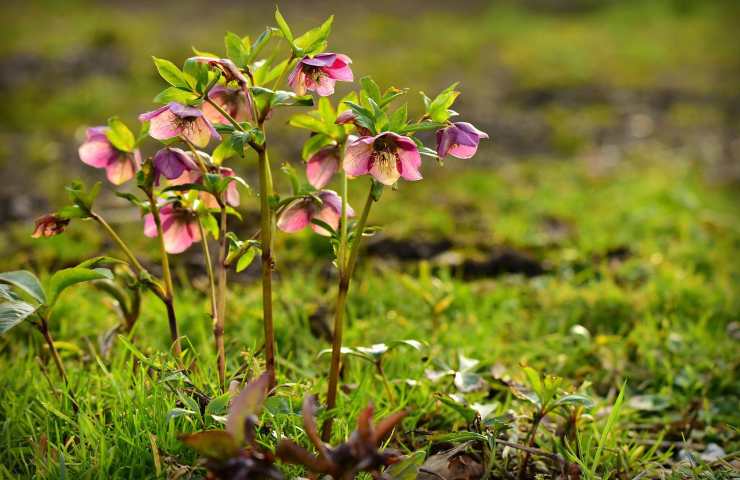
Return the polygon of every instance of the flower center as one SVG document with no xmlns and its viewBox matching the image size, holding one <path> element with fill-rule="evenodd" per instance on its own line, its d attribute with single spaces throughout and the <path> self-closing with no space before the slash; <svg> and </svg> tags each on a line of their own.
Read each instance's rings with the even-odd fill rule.
<svg viewBox="0 0 740 480">
<path fill-rule="evenodd" d="M 385 144 L 382 149 L 374 149 L 371 155 L 371 165 L 377 165 L 377 168 L 387 176 L 392 176 L 397 171 L 398 167 L 399 156 L 395 149 L 389 145 Z"/>
</svg>

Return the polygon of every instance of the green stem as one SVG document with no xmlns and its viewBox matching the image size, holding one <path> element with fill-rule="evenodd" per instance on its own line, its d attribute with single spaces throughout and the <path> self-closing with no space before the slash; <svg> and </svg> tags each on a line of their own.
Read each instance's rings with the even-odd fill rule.
<svg viewBox="0 0 740 480">
<path fill-rule="evenodd" d="M 327 395 L 327 410 L 332 410 L 336 405 L 337 393 L 341 360 L 341 352 L 344 318 L 346 307 L 346 303 L 350 282 L 358 256 L 362 236 L 373 201 L 371 185 L 364 207 L 355 229 L 355 233 L 346 262 L 342 259 L 338 262 L 340 270 L 339 275 L 339 284 L 335 314 L 332 344 L 332 352 Z M 343 194 L 342 199 L 343 203 L 342 222 L 340 245 L 345 244 L 344 250 L 346 250 L 347 235 L 346 222 L 346 200 L 346 176 L 343 185 Z M 330 414 L 325 421 L 322 427 L 322 439 L 326 442 L 330 441 L 333 418 Z M 342 257 L 346 256 L 346 251 L 341 253 Z"/>
<path fill-rule="evenodd" d="M 206 234 L 201 221 L 199 217 L 198 224 L 199 230 L 209 282 L 209 292 L 214 338 L 217 351 L 217 365 L 220 385 L 224 385 L 225 381 L 225 367 L 222 371 L 221 365 L 225 365 L 225 359 L 223 335 L 223 328 L 219 328 L 220 325 L 214 272 Z"/>
<path fill-rule="evenodd" d="M 36 313 L 41 322 L 37 324 L 37 327 L 43 336 L 49 348 L 53 360 L 68 390 L 70 398 L 72 402 L 73 410 L 77 413 L 79 409 L 79 406 L 70 387 L 68 378 L 60 356 L 54 344 L 54 342 L 48 327 L 48 322 L 46 317 L 40 313 Z"/>
<path fill-rule="evenodd" d="M 136 269 L 139 274 L 146 271 L 146 270 L 134 255 L 125 243 L 106 221 L 98 214 L 91 211 L 90 213 L 90 217 L 101 225 L 112 239 L 124 253 L 130 262 Z"/>
<path fill-rule="evenodd" d="M 272 252 L 273 213 L 269 202 L 273 194 L 273 187 L 269 161 L 266 150 L 263 148 L 258 151 L 258 159 L 260 175 L 260 195 L 261 217 L 262 277 L 263 309 L 263 316 L 265 343 L 265 354 L 266 370 L 269 376 L 269 388 L 272 389 L 275 385 L 275 347 L 272 302 L 272 272 L 274 264 Z"/>
<path fill-rule="evenodd" d="M 227 241 L 226 237 L 227 227 L 227 212 L 224 204 L 221 202 L 219 237 L 219 254 L 217 262 L 217 276 L 216 297 L 217 315 L 215 323 L 214 330 L 218 352 L 218 361 L 217 363 L 221 388 L 225 388 L 225 360 L 224 337 L 224 330 L 226 311 L 227 279 L 226 257 L 227 255 Z"/>
<path fill-rule="evenodd" d="M 206 97 L 205 101 L 215 108 L 220 114 L 230 122 L 235 129 L 242 131 L 245 131 L 240 124 L 227 112 L 219 105 L 212 100 L 210 98 Z"/>
<path fill-rule="evenodd" d="M 279 76 L 274 83 L 272 87 L 273 92 L 279 85 L 280 85 L 291 63 L 294 58 L 294 54 L 291 49 L 291 54 L 289 58 Z"/>
<path fill-rule="evenodd" d="M 152 215 L 157 229 L 164 283 L 164 302 L 167 310 L 168 320 L 171 335 L 172 347 L 175 356 L 179 357 L 182 353 L 178 329 L 177 320 L 174 308 L 174 291 L 169 261 L 169 257 L 165 247 L 164 235 L 158 206 L 154 197 L 150 191 L 148 194 L 150 205 Z"/>
</svg>

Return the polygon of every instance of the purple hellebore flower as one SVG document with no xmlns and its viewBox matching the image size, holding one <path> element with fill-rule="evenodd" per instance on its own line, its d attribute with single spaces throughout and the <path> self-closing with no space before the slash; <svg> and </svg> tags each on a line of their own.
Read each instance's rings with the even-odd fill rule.
<svg viewBox="0 0 740 480">
<path fill-rule="evenodd" d="M 321 189 L 329 183 L 332 177 L 339 170 L 340 153 L 338 147 L 334 145 L 323 148 L 312 155 L 308 160 L 306 167 L 306 174 L 309 182 L 315 189 Z"/>
<path fill-rule="evenodd" d="M 292 201 L 283 211 L 277 223 L 277 227 L 284 232 L 293 233 L 301 230 L 310 225 L 314 232 L 323 236 L 331 235 L 326 229 L 311 222 L 311 220 L 316 219 L 323 221 L 336 230 L 338 227 L 341 216 L 342 200 L 334 190 L 321 190 L 316 195 L 321 202 L 312 196 L 308 196 Z M 347 217 L 355 216 L 354 210 L 347 203 Z"/>
<path fill-rule="evenodd" d="M 86 132 L 86 140 L 79 148 L 78 152 L 82 162 L 96 168 L 105 168 L 108 180 L 115 185 L 120 185 L 133 177 L 141 164 L 140 154 L 138 149 L 128 152 L 118 150 L 108 139 L 106 135 L 108 127 L 101 126 L 88 128 Z"/>
<path fill-rule="evenodd" d="M 322 53 L 312 57 L 304 56 L 297 64 L 288 79 L 288 83 L 298 95 L 304 95 L 307 90 L 316 91 L 319 96 L 328 96 L 333 94 L 336 81 L 353 81 L 353 74 L 350 68 L 351 60 L 348 56 L 342 54 L 328 53 Z"/>
<path fill-rule="evenodd" d="M 153 158 L 153 162 L 155 174 L 155 185 L 159 185 L 161 176 L 163 176 L 169 180 L 174 180 L 180 178 L 185 171 L 197 171 L 199 167 L 188 153 L 178 148 L 171 147 L 167 147 L 158 151 Z"/>
<path fill-rule="evenodd" d="M 207 146 L 211 137 L 220 140 L 220 136 L 208 120 L 199 109 L 186 106 L 176 102 L 172 102 L 155 110 L 139 115 L 139 121 L 151 121 L 149 132 L 150 136 L 158 140 L 165 140 L 180 136 L 186 139 L 196 146 L 201 148 Z"/>
<path fill-rule="evenodd" d="M 467 159 L 472 157 L 477 151 L 480 139 L 489 139 L 488 134 L 479 130 L 471 124 L 466 122 L 456 122 L 436 132 L 437 146 L 438 157 L 443 158 L 448 155 L 461 159 Z"/>
<path fill-rule="evenodd" d="M 194 243 L 200 241 L 200 235 L 196 213 L 181 207 L 177 207 L 172 204 L 167 204 L 160 208 L 159 213 L 162 226 L 165 249 L 168 253 L 175 254 L 183 252 Z M 153 214 L 149 213 L 144 216 L 144 234 L 148 237 L 154 238 L 158 234 Z"/>
<path fill-rule="evenodd" d="M 249 120 L 251 116 L 249 105 L 249 101 L 243 90 L 217 85 L 210 90 L 208 94 L 209 99 L 218 105 L 234 119 L 240 122 Z M 218 110 L 206 101 L 202 106 L 202 111 L 206 119 L 212 123 L 229 124 L 229 122 Z"/>
<path fill-rule="evenodd" d="M 392 185 L 400 178 L 411 181 L 421 180 L 422 176 L 419 170 L 421 159 L 417 146 L 411 138 L 391 132 L 383 132 L 375 136 L 367 136 L 350 138 L 350 142 L 347 146 L 343 164 L 347 174 L 354 177 L 366 174 L 370 174 L 378 181 L 386 185 Z"/>
</svg>

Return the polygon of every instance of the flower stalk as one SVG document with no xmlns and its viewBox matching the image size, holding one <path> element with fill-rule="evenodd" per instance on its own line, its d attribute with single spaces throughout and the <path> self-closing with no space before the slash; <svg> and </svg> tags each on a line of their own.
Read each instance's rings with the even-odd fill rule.
<svg viewBox="0 0 740 480">
<path fill-rule="evenodd" d="M 217 361 L 219 380 L 221 387 L 224 389 L 226 384 L 225 371 L 224 327 L 226 312 L 227 274 L 226 255 L 227 257 L 227 241 L 226 237 L 227 229 L 227 212 L 226 207 L 222 200 L 219 200 L 220 206 L 219 239 L 219 246 L 216 273 L 217 280 L 216 289 L 216 308 L 217 314 L 214 320 L 214 335 L 218 354 Z"/>
<path fill-rule="evenodd" d="M 372 182 L 361 214 L 355 228 L 355 235 L 347 253 L 348 240 L 347 217 L 347 174 L 342 169 L 342 214 L 340 224 L 340 240 L 338 252 L 339 280 L 332 344 L 332 352 L 327 397 L 327 409 L 332 411 L 336 404 L 341 358 L 341 350 L 346 302 L 351 279 L 357 260 L 362 237 L 373 201 L 372 188 Z M 329 415 L 322 426 L 322 441 L 329 442 L 331 435 L 333 417 Z"/>
<path fill-rule="evenodd" d="M 158 206 L 151 191 L 147 192 L 149 198 L 151 211 L 156 227 L 159 244 L 163 279 L 164 285 L 164 298 L 161 300 L 164 302 L 167 312 L 173 352 L 176 357 L 180 356 L 182 352 L 176 316 L 174 308 L 174 291 L 168 253 L 165 247 L 163 228 Z"/>
<path fill-rule="evenodd" d="M 273 212 L 270 202 L 273 192 L 273 185 L 268 155 L 264 146 L 258 150 L 258 164 L 260 175 L 261 242 L 262 252 L 261 258 L 262 278 L 263 320 L 264 327 L 266 372 L 269 377 L 269 388 L 273 389 L 276 383 L 275 376 L 275 346 L 272 301 L 272 273 L 274 266 L 274 260 L 272 256 Z"/>
</svg>

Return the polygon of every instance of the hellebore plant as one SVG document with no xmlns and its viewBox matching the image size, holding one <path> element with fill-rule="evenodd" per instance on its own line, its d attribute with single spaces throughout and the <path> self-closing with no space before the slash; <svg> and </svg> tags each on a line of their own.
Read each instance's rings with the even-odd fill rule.
<svg viewBox="0 0 740 480">
<path fill-rule="evenodd" d="M 234 398 L 229 409 L 225 430 L 209 430 L 182 436 L 181 440 L 206 458 L 206 466 L 211 474 L 209 478 L 229 480 L 236 479 L 248 479 L 252 478 L 282 480 L 283 476 L 279 469 L 273 464 L 274 458 L 272 454 L 260 447 L 256 440 L 256 428 L 259 414 L 268 392 L 269 375 L 264 374 L 257 379 L 249 383 L 236 398 Z"/>
<path fill-rule="evenodd" d="M 399 461 L 402 457 L 400 453 L 391 449 L 380 450 L 381 445 L 391 434 L 393 430 L 408 413 L 404 411 L 398 412 L 387 417 L 376 424 L 372 424 L 373 406 L 370 405 L 360 412 L 357 422 L 357 428 L 346 442 L 334 447 L 327 446 L 320 438 L 316 422 L 316 403 L 313 397 L 305 396 L 302 410 L 305 433 L 317 451 L 316 455 L 310 453 L 305 449 L 289 439 L 282 439 L 276 448 L 276 454 L 283 462 L 302 465 L 313 472 L 330 476 L 336 480 L 349 480 L 355 478 L 361 472 L 371 472 L 374 478 L 379 478 L 380 470 Z"/>
<path fill-rule="evenodd" d="M 307 197 L 294 201 L 282 210 L 278 225 L 283 231 L 290 232 L 300 230 L 310 222 L 319 227 L 313 229 L 318 233 L 331 235 L 339 276 L 338 295 L 336 300 L 332 354 L 328 383 L 327 408 L 332 410 L 336 405 L 342 346 L 342 334 L 349 286 L 357 261 L 362 237 L 372 234 L 373 230 L 367 227 L 367 220 L 373 203 L 379 200 L 385 186 L 396 186 L 399 180 L 416 181 L 421 180 L 422 154 L 440 160 L 447 154 L 471 156 L 472 134 L 465 136 L 458 132 L 477 132 L 475 146 L 487 135 L 468 124 L 452 124 L 448 120 L 457 113 L 449 109 L 459 93 L 451 85 L 432 100 L 422 93 L 425 110 L 418 121 L 409 121 L 407 103 L 391 110 L 391 105 L 407 91 L 389 87 L 384 93 L 369 76 L 361 79 L 361 91 L 344 96 L 335 110 L 327 98 L 321 98 L 315 111 L 294 116 L 289 123 L 293 126 L 310 130 L 312 134 L 303 147 L 303 158 L 307 160 L 306 175 L 311 186 L 324 189 L 336 171 L 340 173 L 340 190 L 338 197 L 321 198 L 323 203 L 313 202 Z M 347 202 L 349 179 L 355 179 L 366 175 L 370 177 L 367 197 L 357 221 L 351 226 L 347 220 L 355 214 Z M 437 130 L 438 145 L 436 151 L 428 147 L 414 134 L 425 130 Z M 329 416 L 323 426 L 322 438 L 326 441 L 330 438 L 332 417 Z M 337 199 L 341 199 L 339 218 L 335 219 Z M 316 196 L 326 195 L 327 190 L 321 190 Z"/>
<path fill-rule="evenodd" d="M 101 184 L 88 189 L 76 182 L 68 188 L 73 204 L 38 220 L 33 236 L 46 237 L 62 233 L 72 219 L 90 219 L 99 224 L 122 251 L 129 268 L 135 273 L 137 285 L 151 290 L 166 306 L 174 355 L 182 357 L 169 256 L 187 251 L 195 242 L 201 244 L 209 282 L 209 297 L 216 352 L 216 366 L 221 389 L 227 384 L 224 330 L 226 317 L 228 269 L 243 270 L 260 252 L 265 365 L 268 390 L 276 386 L 272 272 L 277 266 L 272 242 L 276 229 L 292 234 L 310 226 L 315 233 L 329 238 L 339 278 L 326 406 L 330 411 L 336 407 L 345 311 L 350 284 L 358 259 L 362 238 L 375 232 L 367 224 L 372 204 L 378 201 L 385 187 L 422 179 L 422 155 L 441 161 L 446 156 L 469 158 L 486 135 L 468 123 L 449 121 L 458 114 L 450 109 L 459 93 L 453 84 L 432 99 L 421 93 L 423 103 L 418 120 L 409 120 L 408 104 L 399 102 L 407 91 L 392 87 L 382 91 L 370 77 L 361 78 L 359 91 L 350 93 L 333 103 L 330 99 L 339 83 L 355 80 L 348 55 L 326 51 L 334 17 L 296 37 L 283 16 L 275 10 L 276 27 L 269 27 L 253 40 L 229 32 L 225 37 L 225 56 L 198 51 L 180 67 L 167 59 L 153 58 L 156 69 L 168 86 L 153 98 L 158 107 L 140 115 L 141 129 L 137 137 L 116 117 L 110 119 L 107 126 L 90 128 L 80 150 L 81 161 L 96 168 L 105 168 L 109 181 L 116 186 L 133 179 L 143 196 L 128 191 L 115 193 L 142 210 L 144 235 L 158 240 L 163 278 L 154 277 L 112 227 L 92 208 Z M 275 191 L 266 125 L 277 108 L 316 106 L 314 110 L 293 115 L 289 125 L 311 131 L 302 151 L 307 181 L 302 181 L 285 161 L 282 169 L 291 178 L 292 192 L 284 197 Z M 229 216 L 242 219 L 235 209 L 240 203 L 239 186 L 249 188 L 239 175 L 224 163 L 237 157 L 249 164 L 255 157 L 259 178 L 260 223 L 249 238 L 241 239 L 229 229 Z M 350 180 L 366 184 L 367 196 L 358 216 L 347 202 Z M 437 130 L 437 149 L 427 147 L 417 133 Z M 140 149 L 150 138 L 161 143 L 151 156 L 142 156 Z M 331 438 L 331 415 L 323 427 L 323 439 Z M 209 236 L 219 243 L 214 259 L 209 248 Z M 338 185 L 335 191 L 327 188 L 334 180 Z"/>
</svg>

